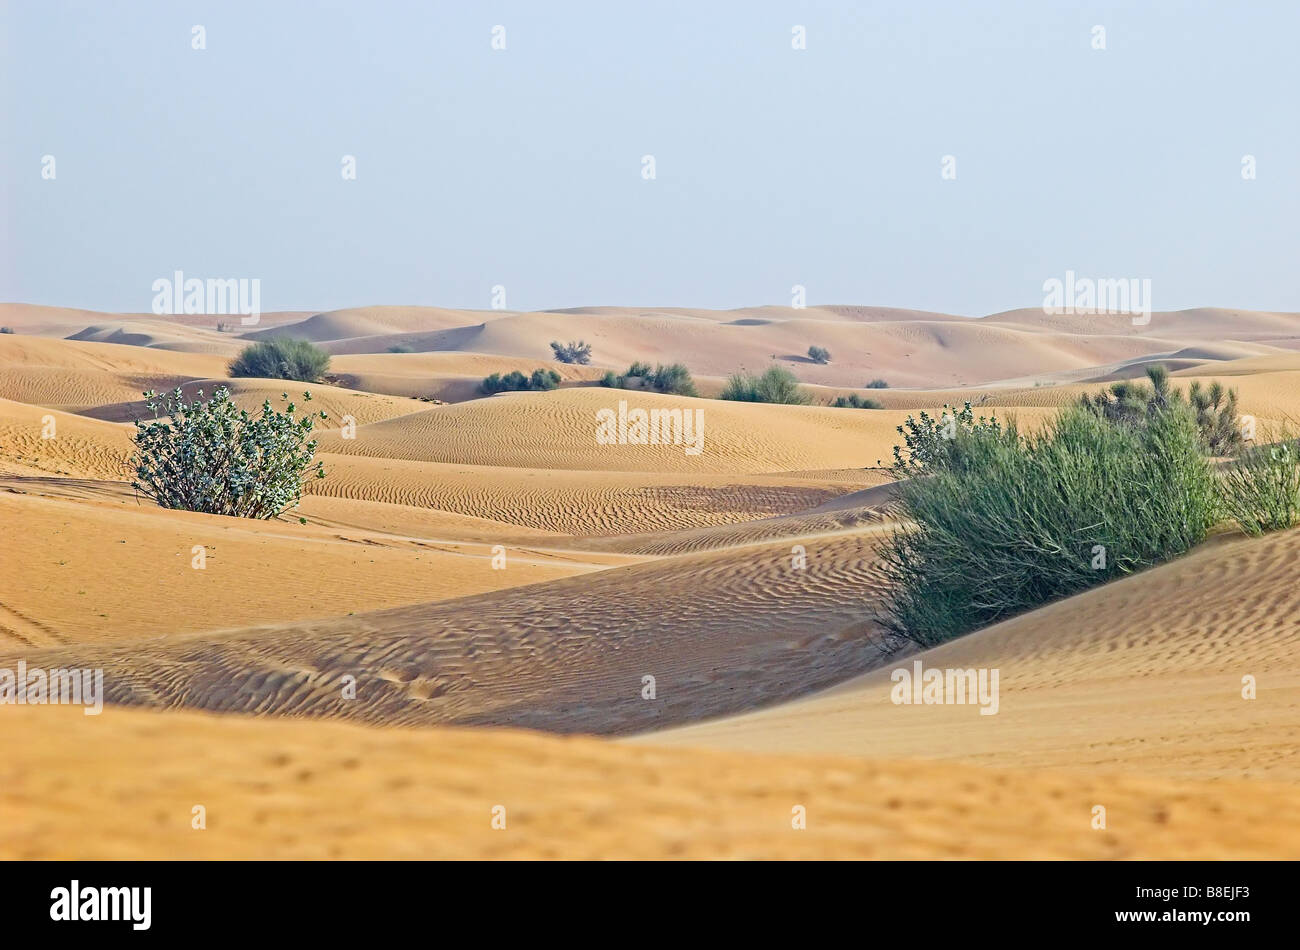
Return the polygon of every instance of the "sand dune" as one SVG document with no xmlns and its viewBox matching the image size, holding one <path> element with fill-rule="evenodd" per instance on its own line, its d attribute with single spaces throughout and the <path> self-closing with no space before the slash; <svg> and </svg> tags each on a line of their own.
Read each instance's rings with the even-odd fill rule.
<svg viewBox="0 0 1300 950">
<path fill-rule="evenodd" d="M 0 855 L 20 857 L 749 857 L 1288 857 L 1300 842 L 1294 814 L 1300 770 L 1300 602 L 1293 576 L 1300 530 L 1253 540 L 1223 534 L 1180 561 L 1045 607 L 925 653 L 889 652 L 874 619 L 884 594 L 877 545 L 899 526 L 888 461 L 906 415 L 964 401 L 1032 429 L 1080 395 L 1163 362 L 1181 384 L 1219 379 L 1239 390 L 1241 410 L 1267 425 L 1300 417 L 1300 315 L 1209 308 L 1152 315 L 1151 323 L 1020 310 L 979 318 L 872 307 L 754 307 L 729 311 L 601 306 L 532 313 L 387 306 L 264 315 L 257 328 L 217 333 L 217 316 L 168 318 L 0 304 L 0 344 L 0 665 L 101 666 L 110 703 L 100 718 L 56 708 L 0 706 L 7 717 Z M 126 464 L 142 389 L 227 387 L 245 408 L 311 391 L 327 476 L 280 520 L 262 522 L 162 510 L 131 492 Z M 594 381 L 635 361 L 687 363 L 707 397 L 737 368 L 790 367 L 820 404 L 849 391 L 880 400 L 883 411 L 745 404 L 606 389 Z M 914 663 L 1000 670 L 999 714 L 982 717 L 973 706 L 897 706 L 889 701 L 891 670 Z M 334 354 L 326 384 L 224 379 L 228 357 L 252 339 L 305 336 Z M 697 456 L 680 445 L 601 445 L 595 413 L 629 408 L 702 410 L 705 439 Z M 477 398 L 484 375 L 544 367 L 561 373 L 560 390 Z M 594 346 L 591 366 L 554 363 L 548 342 L 584 338 Z M 832 364 L 815 365 L 803 354 L 812 342 L 832 349 Z M 509 806 L 509 831 L 491 831 L 490 808 Z M 1091 807 L 1106 804 L 1110 830 L 1091 830 Z M 190 830 L 191 807 L 208 806 L 208 830 Z M 793 805 L 808 806 L 808 831 L 790 829 Z M 1241 698 L 1242 676 L 1257 678 L 1258 699 Z"/>
<path fill-rule="evenodd" d="M 120 648 L 84 646 L 28 653 L 28 663 L 104 667 L 108 696 L 117 703 L 304 716 L 330 716 L 379 723 L 513 724 L 562 732 L 630 732 L 796 696 L 866 668 L 878 659 L 873 623 L 863 617 L 877 581 L 870 554 L 877 531 L 851 530 L 806 540 L 807 567 L 796 567 L 788 542 L 653 560 L 491 594 L 366 614 L 175 642 L 135 642 Z M 540 556 L 541 548 L 509 550 L 507 563 Z M 346 697 L 340 685 L 348 674 L 358 681 L 356 698 Z M 642 698 L 646 674 L 658 682 L 655 700 Z"/>
<path fill-rule="evenodd" d="M 323 438 L 322 450 L 331 453 L 458 464 L 562 470 L 653 472 L 764 473 L 799 470 L 875 467 L 888 458 L 906 413 L 839 410 L 819 407 L 757 405 L 600 388 L 531 393 L 512 393 L 452 406 L 444 406 L 359 429 L 355 439 Z M 700 436 L 691 453 L 685 426 L 668 425 L 669 434 L 683 433 L 677 444 L 600 444 L 597 433 L 598 412 L 618 413 L 621 401 L 628 411 L 691 413 L 691 433 Z"/>
<path fill-rule="evenodd" d="M 1300 845 L 1295 788 L 1260 782 L 1194 783 L 1112 776 L 993 770 L 969 766 L 827 758 L 749 756 L 732 752 L 650 748 L 498 730 L 410 730 L 113 709 L 89 718 L 74 709 L 6 708 L 5 808 L 0 811 L 0 858 L 82 859 L 211 858 L 1005 858 L 1010 852 L 1033 858 L 1208 858 L 1292 856 Z M 1108 808 L 1108 829 L 1090 830 L 1090 809 L 1101 801 Z M 794 806 L 806 809 L 806 830 L 791 830 Z M 74 753 L 79 774 L 95 781 L 68 781 L 68 759 Z M 491 829 L 492 809 L 504 807 L 505 830 Z M 206 828 L 193 829 L 195 806 L 202 806 Z"/>
<path fill-rule="evenodd" d="M 1154 774 L 1191 777 L 1252 776 L 1289 781 L 1300 779 L 1300 589 L 1295 583 L 1295 562 L 1300 553 L 1300 528 L 1260 539 L 1220 538 L 1188 557 L 1057 603 L 893 664 L 822 694 L 776 708 L 646 737 L 646 741 L 762 751 L 923 757 L 1022 768 L 1128 769 Z M 890 699 L 892 669 L 909 667 L 918 658 L 926 668 L 999 668 L 1001 700 L 997 715 L 981 716 L 973 705 L 894 705 Z M 1242 699 L 1243 676 L 1256 677 L 1258 699 Z"/>
<path fill-rule="evenodd" d="M 24 566 L 0 576 L 0 651 L 90 641 L 176 638 L 190 633 L 266 622 L 328 617 L 533 583 L 595 569 L 618 559 L 607 555 L 594 561 L 538 550 L 512 558 L 509 571 L 491 569 L 492 546 L 485 543 L 443 542 L 355 529 L 341 530 L 289 520 L 261 521 L 162 510 L 123 491 L 107 492 L 93 482 L 73 491 L 43 491 L 43 485 L 25 479 L 0 482 L 0 516 L 6 527 L 6 555 Z"/>
</svg>

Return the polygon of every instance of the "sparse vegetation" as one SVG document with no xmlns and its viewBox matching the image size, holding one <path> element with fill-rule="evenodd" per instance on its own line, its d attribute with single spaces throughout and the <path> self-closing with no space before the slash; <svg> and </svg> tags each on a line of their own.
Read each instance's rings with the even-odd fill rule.
<svg viewBox="0 0 1300 950">
<path fill-rule="evenodd" d="M 413 353 L 414 351 L 413 347 L 409 344 L 403 343 L 398 343 L 387 347 L 387 353 L 402 354 Z"/>
<path fill-rule="evenodd" d="M 884 409 L 883 404 L 871 398 L 863 397 L 856 393 L 852 393 L 847 396 L 840 396 L 835 398 L 830 405 L 835 408 L 876 409 Z"/>
<path fill-rule="evenodd" d="M 646 363 L 638 361 L 632 364 L 624 375 L 618 376 L 609 370 L 602 378 L 601 385 L 613 388 L 630 389 L 648 389 L 661 393 L 693 397 L 698 395 L 689 370 L 685 365 L 678 363 L 667 365 L 659 364 L 653 369 Z"/>
<path fill-rule="evenodd" d="M 800 390 L 797 378 L 789 371 L 781 367 L 772 366 L 759 376 L 743 371 L 730 376 L 719 398 L 726 400 L 803 405 L 809 402 L 809 397 Z"/>
<path fill-rule="evenodd" d="M 831 360 L 832 356 L 829 350 L 821 346 L 811 345 L 807 352 L 808 357 L 818 364 L 828 364 Z"/>
<path fill-rule="evenodd" d="M 1226 388 L 1216 381 L 1206 388 L 1197 381 L 1193 381 L 1186 401 L 1181 391 L 1172 386 L 1167 368 L 1160 363 L 1146 368 L 1148 383 L 1125 381 L 1113 383 L 1108 390 L 1092 396 L 1086 393 L 1080 397 L 1080 405 L 1110 421 L 1130 426 L 1141 426 L 1160 411 L 1173 405 L 1187 403 L 1193 411 L 1203 450 L 1212 455 L 1221 456 L 1236 453 L 1243 445 L 1238 419 L 1237 392 Z"/>
<path fill-rule="evenodd" d="M 1078 406 L 1065 409 L 1045 431 L 1028 437 L 1019 433 L 1013 423 L 974 419 L 969 407 L 938 419 L 908 420 L 905 436 L 907 455 L 895 448 L 897 474 L 912 477 L 900 484 L 901 511 L 913 525 L 896 532 L 881 552 L 891 590 L 882 622 L 896 634 L 925 647 L 1182 554 L 1205 537 L 1217 516 L 1216 477 L 1203 453 L 1199 431 L 1191 407 L 1172 403 L 1147 417 L 1142 426 L 1116 425 L 1101 414 Z"/>
<path fill-rule="evenodd" d="M 276 338 L 255 343 L 245 348 L 229 365 L 229 372 L 232 377 L 272 378 L 302 382 L 318 382 L 329 368 L 330 357 L 327 352 L 306 340 L 287 338 Z"/>
<path fill-rule="evenodd" d="M 274 518 L 299 502 L 305 482 L 326 477 L 322 463 L 313 461 L 317 443 L 310 437 L 316 419 L 326 419 L 325 412 L 295 417 L 296 406 L 291 402 L 280 412 L 266 399 L 257 416 L 239 408 L 222 386 L 205 402 L 202 391 L 187 405 L 179 388 L 164 396 L 152 391 L 143 394 L 154 419 L 135 422 L 132 486 L 164 508 L 261 519 Z M 302 394 L 310 402 L 310 393 Z"/>
<path fill-rule="evenodd" d="M 512 371 L 504 375 L 494 373 L 485 378 L 480 385 L 481 392 L 487 395 L 510 391 L 547 391 L 556 389 L 561 379 L 560 375 L 553 370 L 538 368 L 529 377 L 518 371 Z"/>
<path fill-rule="evenodd" d="M 563 344 L 553 340 L 550 345 L 554 353 L 554 358 L 562 363 L 587 365 L 590 361 L 592 346 L 580 340 Z"/>
<path fill-rule="evenodd" d="M 0 334 L 15 334 L 13 328 L 6 326 L 2 326 L 4 327 L 0 327 Z"/>
<path fill-rule="evenodd" d="M 882 389 L 889 388 L 888 382 L 880 378 L 876 378 L 867 383 L 865 388 L 874 389 Z"/>
<path fill-rule="evenodd" d="M 1272 531 L 1289 528 L 1300 523 L 1300 440 L 1288 432 L 1285 437 L 1271 443 L 1248 447 L 1224 470 L 1220 479 L 1221 494 L 1224 512 L 1248 534 L 1256 536 Z"/>
</svg>

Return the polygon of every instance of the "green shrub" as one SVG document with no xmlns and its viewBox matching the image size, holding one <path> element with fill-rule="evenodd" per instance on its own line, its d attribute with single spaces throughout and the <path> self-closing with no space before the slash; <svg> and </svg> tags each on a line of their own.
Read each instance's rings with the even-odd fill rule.
<svg viewBox="0 0 1300 950">
<path fill-rule="evenodd" d="M 1196 422 L 1187 407 L 1171 406 L 1138 427 L 1116 425 L 1097 414 L 1074 406 L 1062 412 L 1048 429 L 1034 436 L 1021 436 L 1013 425 L 958 423 L 937 447 L 930 436 L 945 429 L 921 428 L 914 447 L 927 461 L 910 458 L 898 466 L 900 475 L 921 475 L 899 483 L 901 509 L 912 524 L 896 532 L 882 549 L 883 570 L 892 585 L 881 620 L 892 632 L 926 647 L 1181 554 L 1203 539 L 1214 522 L 1217 504 L 1215 477 L 1201 450 Z"/>
<path fill-rule="evenodd" d="M 1248 534 L 1257 536 L 1267 532 L 1291 527 L 1300 522 L 1300 441 L 1289 435 L 1278 442 L 1246 448 L 1223 472 L 1220 481 L 1223 510 Z"/>
<path fill-rule="evenodd" d="M 882 379 L 877 378 L 867 383 L 865 388 L 878 389 L 890 388 L 888 382 Z"/>
<path fill-rule="evenodd" d="M 797 378 L 783 367 L 771 366 L 760 377 L 743 371 L 730 376 L 719 398 L 726 400 L 803 405 L 809 403 L 809 398 L 800 390 Z"/>
<path fill-rule="evenodd" d="M 481 392 L 488 395 L 510 391 L 528 391 L 551 390 L 557 388 L 561 378 L 555 370 L 537 369 L 529 377 L 516 370 L 503 375 L 494 373 L 485 378 L 480 385 Z"/>
<path fill-rule="evenodd" d="M 302 382 L 318 382 L 329 368 L 330 356 L 324 350 L 305 340 L 285 338 L 277 338 L 255 343 L 247 347 L 229 365 L 229 376 L 281 379 Z"/>
<path fill-rule="evenodd" d="M 810 359 L 819 364 L 826 364 L 830 362 L 832 357 L 829 350 L 820 346 L 814 345 L 809 347 L 807 354 Z"/>
<path fill-rule="evenodd" d="M 652 370 L 648 364 L 637 361 L 632 364 L 624 376 L 617 376 L 611 371 L 606 372 L 601 382 L 602 385 L 615 388 L 628 388 L 628 379 L 639 379 L 646 388 L 661 393 L 693 397 L 698 395 L 689 370 L 684 364 L 677 363 L 669 365 L 659 364 Z"/>
<path fill-rule="evenodd" d="M 583 341 L 579 341 L 562 344 L 557 341 L 552 341 L 550 345 L 553 351 L 555 359 L 561 362 L 570 364 L 574 363 L 586 365 L 590 362 L 591 351 L 592 347 Z"/>
<path fill-rule="evenodd" d="M 968 400 L 961 409 L 945 404 L 939 417 L 932 417 L 925 411 L 921 411 L 918 419 L 909 415 L 904 425 L 896 426 L 896 431 L 904 437 L 904 444 L 893 446 L 894 468 L 899 477 L 914 477 L 930 474 L 937 469 L 955 469 L 962 463 L 958 451 L 971 436 L 996 440 L 1005 437 L 1015 441 L 1018 436 L 1013 423 L 1005 430 L 995 416 L 975 418 L 971 404 Z"/>
<path fill-rule="evenodd" d="M 830 405 L 835 408 L 876 409 L 884 409 L 883 404 L 873 399 L 860 396 L 856 392 L 845 396 L 836 397 Z"/>
<path fill-rule="evenodd" d="M 237 407 L 223 386 L 206 402 L 201 389 L 196 400 L 186 405 L 180 387 L 164 397 L 153 391 L 143 393 L 154 420 L 135 420 L 132 487 L 165 508 L 262 519 L 272 518 L 298 503 L 306 480 L 326 477 L 322 463 L 312 463 L 317 444 L 310 436 L 316 419 L 326 417 L 324 412 L 296 418 L 294 403 L 277 412 L 266 399 L 257 417 Z M 302 394 L 310 402 L 310 393 Z"/>
<path fill-rule="evenodd" d="M 1185 403 L 1182 392 L 1171 386 L 1169 372 L 1163 364 L 1153 364 L 1145 369 L 1149 384 L 1131 381 L 1114 382 L 1107 390 L 1095 395 L 1083 394 L 1079 401 L 1081 406 L 1113 422 L 1133 426 L 1141 426 L 1155 413 L 1172 405 Z M 1229 455 L 1239 450 L 1243 442 L 1238 420 L 1237 392 L 1226 389 L 1216 381 L 1207 390 L 1197 381 L 1193 381 L 1186 401 L 1194 413 L 1203 450 L 1212 455 Z"/>
</svg>

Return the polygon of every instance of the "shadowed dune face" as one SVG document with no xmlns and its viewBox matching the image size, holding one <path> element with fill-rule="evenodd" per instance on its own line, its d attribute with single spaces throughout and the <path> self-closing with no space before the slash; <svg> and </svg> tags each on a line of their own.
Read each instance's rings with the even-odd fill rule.
<svg viewBox="0 0 1300 950">
<path fill-rule="evenodd" d="M 43 667 L 104 667 L 108 700 L 133 705 L 184 705 L 216 711 L 342 717 L 377 723 L 511 724 L 560 732 L 631 732 L 797 696 L 878 662 L 880 651 L 863 611 L 875 586 L 870 528 L 809 540 L 809 567 L 794 570 L 788 543 L 708 552 L 607 569 L 594 576 L 525 586 L 512 591 L 331 620 L 197 638 L 32 654 Z M 644 677 L 654 677 L 657 701 L 643 699 Z M 346 696 L 344 676 L 357 681 L 356 698 Z"/>
<path fill-rule="evenodd" d="M 1300 640 L 1294 568 L 1300 529 L 1257 540 L 1218 536 L 1186 558 L 1026 614 L 926 653 L 886 652 L 875 617 L 884 593 L 878 546 L 900 525 L 888 460 L 907 415 L 967 401 L 1032 430 L 1081 394 L 1166 362 L 1179 386 L 1222 378 L 1262 424 L 1300 417 L 1300 320 L 1296 315 L 1210 309 L 1153 315 L 1151 325 L 1019 310 L 980 319 L 873 307 L 754 308 L 732 311 L 603 307 L 533 313 L 390 307 L 264 315 L 259 327 L 219 333 L 214 323 L 0 304 L 0 402 L 0 666 L 102 667 L 108 705 L 100 718 L 65 709 L 0 705 L 8 759 L 0 850 L 11 856 L 67 856 L 72 837 L 51 830 L 59 820 L 85 830 L 80 856 L 482 856 L 1179 857 L 1286 854 L 1300 838 L 1282 815 L 1295 811 Z M 158 509 L 130 491 L 127 463 L 141 391 L 179 385 L 188 393 L 227 385 L 243 409 L 311 391 L 326 476 L 281 520 L 253 521 Z M 734 370 L 786 366 L 806 385 L 814 406 L 746 404 L 600 388 L 596 380 L 635 361 L 687 363 L 706 397 Z M 917 661 L 932 666 L 1000 669 L 1000 712 L 982 718 L 972 706 L 899 707 L 890 701 L 891 671 Z M 284 335 L 314 339 L 334 356 L 322 384 L 225 378 L 227 359 L 251 340 Z M 702 411 L 705 441 L 697 456 L 676 445 L 604 445 L 596 439 L 596 414 L 623 401 L 631 408 Z M 477 398 L 484 375 L 555 368 L 561 389 Z M 550 340 L 591 342 L 591 366 L 554 363 Z M 83 793 L 55 757 L 73 747 L 101 793 Z M 1122 819 L 1102 834 L 1088 828 L 1088 810 L 1103 797 Z M 850 391 L 879 400 L 884 410 L 831 409 L 823 404 Z M 518 836 L 492 836 L 488 809 L 502 800 Z M 189 808 L 212 801 L 210 833 L 190 834 Z M 793 805 L 809 806 L 809 832 L 790 834 Z M 832 350 L 827 366 L 806 359 L 811 343 Z M 1258 679 L 1258 699 L 1241 699 L 1242 676 Z"/>
</svg>

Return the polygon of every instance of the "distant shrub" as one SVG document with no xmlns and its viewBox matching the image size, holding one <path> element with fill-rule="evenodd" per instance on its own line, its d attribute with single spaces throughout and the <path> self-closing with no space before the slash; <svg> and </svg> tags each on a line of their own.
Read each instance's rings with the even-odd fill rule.
<svg viewBox="0 0 1300 950">
<path fill-rule="evenodd" d="M 800 390 L 797 378 L 783 367 L 771 366 L 762 374 L 757 376 L 743 371 L 730 376 L 719 398 L 726 400 L 803 405 L 809 403 L 809 398 Z"/>
<path fill-rule="evenodd" d="M 488 395 L 510 391 L 544 391 L 556 389 L 561 378 L 555 370 L 537 369 L 529 377 L 518 371 L 512 371 L 504 375 L 494 373 L 485 378 L 480 385 L 481 392 Z"/>
<path fill-rule="evenodd" d="M 661 393 L 693 397 L 698 395 L 689 370 L 684 364 L 677 363 L 668 365 L 660 364 L 653 369 L 646 363 L 638 361 L 632 364 L 623 376 L 617 376 L 611 371 L 607 372 L 601 380 L 602 385 L 615 388 L 629 388 L 629 380 L 639 380 L 641 387 Z"/>
<path fill-rule="evenodd" d="M 411 345 L 404 343 L 398 343 L 388 347 L 386 352 L 397 354 L 406 354 L 413 353 L 414 349 Z"/>
<path fill-rule="evenodd" d="M 814 345 L 809 347 L 807 354 L 810 359 L 819 364 L 828 364 L 831 360 L 831 354 L 829 350 L 820 346 Z"/>
<path fill-rule="evenodd" d="M 1156 413 L 1172 405 L 1185 403 L 1182 392 L 1171 386 L 1169 372 L 1161 363 L 1147 366 L 1146 373 L 1149 383 L 1122 381 L 1114 383 L 1107 390 L 1095 395 L 1083 394 L 1078 401 L 1080 405 L 1112 422 L 1132 426 L 1141 426 Z M 1235 390 L 1227 390 L 1217 381 L 1204 389 L 1198 381 L 1193 381 L 1186 402 L 1193 411 L 1203 449 L 1211 455 L 1229 455 L 1239 450 L 1243 443 L 1238 421 L 1237 394 Z"/>
<path fill-rule="evenodd" d="M 0 328 L 0 334 L 15 334 L 13 328 L 6 326 Z"/>
<path fill-rule="evenodd" d="M 888 382 L 882 379 L 876 378 L 867 383 L 865 388 L 876 389 L 882 389 L 889 388 Z"/>
<path fill-rule="evenodd" d="M 1289 435 L 1277 443 L 1248 447 L 1221 473 L 1220 486 L 1224 512 L 1248 534 L 1257 536 L 1271 531 L 1285 529 L 1300 523 L 1300 441 Z"/>
<path fill-rule="evenodd" d="M 229 365 L 229 374 L 233 377 L 271 378 L 305 382 L 318 382 L 329 368 L 330 356 L 324 350 L 305 340 L 285 338 L 277 338 L 255 343 L 244 349 Z"/>
<path fill-rule="evenodd" d="M 838 396 L 830 405 L 835 408 L 876 409 L 883 409 L 884 405 L 874 399 L 863 397 L 855 393 L 844 396 Z"/>
<path fill-rule="evenodd" d="M 195 400 L 187 405 L 179 388 L 164 397 L 153 391 L 143 393 L 154 416 L 152 421 L 135 420 L 132 487 L 165 508 L 262 519 L 272 518 L 298 503 L 306 480 L 325 478 L 323 463 L 312 463 L 317 444 L 310 437 L 316 418 L 325 419 L 325 412 L 295 418 L 294 403 L 277 412 L 266 399 L 257 417 L 237 407 L 223 386 L 206 402 L 200 389 Z M 310 402 L 310 393 L 302 394 Z"/>
<path fill-rule="evenodd" d="M 891 584 L 882 621 L 894 633 L 925 647 L 1182 554 L 1205 537 L 1217 517 L 1216 479 L 1202 452 L 1196 422 L 1187 406 L 1173 406 L 1152 415 L 1142 427 L 1119 426 L 1078 406 L 1065 409 L 1044 432 L 1022 437 L 1014 426 L 958 424 L 937 451 L 930 444 L 930 430 L 921 431 L 915 446 L 929 461 L 919 466 L 925 475 L 900 482 L 898 499 L 909 526 L 898 530 L 881 549 L 883 572 Z M 915 474 L 917 464 L 908 459 L 899 474 Z"/>
<path fill-rule="evenodd" d="M 554 353 L 555 359 L 563 363 L 587 365 L 590 361 L 592 347 L 583 341 L 579 341 L 562 344 L 557 341 L 552 341 L 550 345 Z"/>
</svg>

